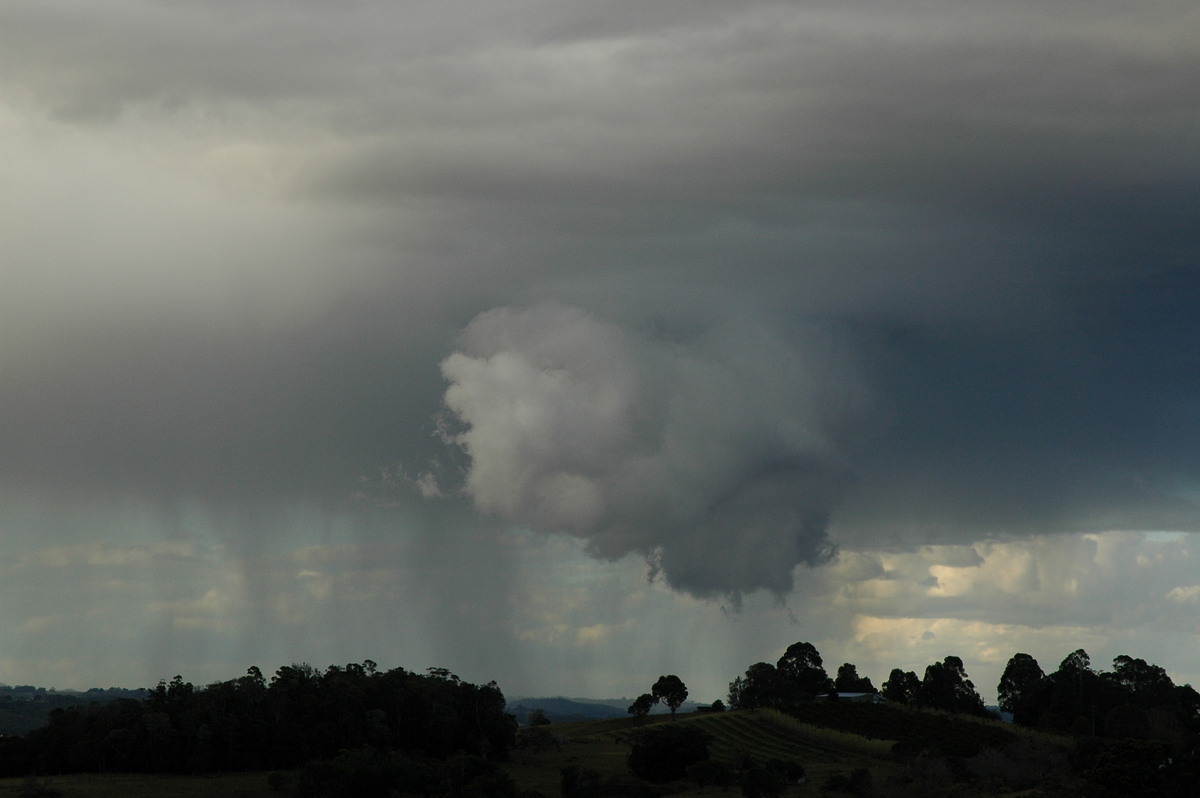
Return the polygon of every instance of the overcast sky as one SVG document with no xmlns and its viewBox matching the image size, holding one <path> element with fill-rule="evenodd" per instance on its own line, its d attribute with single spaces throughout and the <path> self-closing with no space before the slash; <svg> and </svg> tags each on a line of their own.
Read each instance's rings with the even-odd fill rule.
<svg viewBox="0 0 1200 798">
<path fill-rule="evenodd" d="M 1200 13 L 1193 2 L 901 0 L 897 1 L 289 2 L 7 0 L 0 12 L 0 682 L 69 687 L 148 685 L 178 673 L 199 684 L 298 662 L 446 668 L 514 695 L 637 696 L 662 673 L 677 673 L 700 701 L 723 697 L 730 679 L 802 639 L 817 645 L 831 673 L 846 660 L 875 680 L 957 654 L 988 701 L 1010 655 L 1031 652 L 1047 671 L 1080 646 L 1102 667 L 1122 652 L 1160 664 L 1179 682 L 1200 680 L 1200 169 Z"/>
</svg>

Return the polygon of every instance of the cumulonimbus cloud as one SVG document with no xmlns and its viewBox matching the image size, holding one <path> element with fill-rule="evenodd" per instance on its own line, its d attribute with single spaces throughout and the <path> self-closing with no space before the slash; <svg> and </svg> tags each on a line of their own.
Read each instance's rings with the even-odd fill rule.
<svg viewBox="0 0 1200 798">
<path fill-rule="evenodd" d="M 830 553 L 826 524 L 848 477 L 847 455 L 871 426 L 871 402 L 863 380 L 844 351 L 828 334 L 784 337 L 764 325 L 733 317 L 700 330 L 669 337 L 648 329 L 627 329 L 571 307 L 544 306 L 526 310 L 500 308 L 481 314 L 463 332 L 460 349 L 442 361 L 446 407 L 456 425 L 448 438 L 470 457 L 463 489 L 480 511 L 544 532 L 580 536 L 594 555 L 611 559 L 638 552 L 674 587 L 699 596 L 732 595 L 763 589 L 781 594 L 791 590 L 794 566 L 822 562 Z"/>
</svg>

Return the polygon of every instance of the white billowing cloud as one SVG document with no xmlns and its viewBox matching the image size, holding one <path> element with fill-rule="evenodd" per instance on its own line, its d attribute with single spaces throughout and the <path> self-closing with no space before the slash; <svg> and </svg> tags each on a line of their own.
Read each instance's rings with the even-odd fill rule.
<svg viewBox="0 0 1200 798">
<path fill-rule="evenodd" d="M 1200 603 L 1200 585 L 1190 585 L 1186 586 L 1178 586 L 1173 588 L 1166 594 L 1166 598 L 1171 601 L 1181 604 L 1196 604 Z"/>
<path fill-rule="evenodd" d="M 764 588 L 783 594 L 792 587 L 792 568 L 798 563 L 817 563 L 827 555 L 826 524 L 846 478 L 848 451 L 865 430 L 870 412 L 862 382 L 849 361 L 816 336 L 795 344 L 764 327 L 735 318 L 675 339 L 624 329 L 574 308 L 546 306 L 524 311 L 502 308 L 482 314 L 463 332 L 462 349 L 445 359 L 441 370 L 450 383 L 444 402 L 464 427 L 451 437 L 471 458 L 464 488 L 481 511 L 549 533 L 565 533 L 586 539 L 590 552 L 612 560 L 634 551 L 650 559 L 672 585 L 698 595 L 738 594 Z"/>
</svg>

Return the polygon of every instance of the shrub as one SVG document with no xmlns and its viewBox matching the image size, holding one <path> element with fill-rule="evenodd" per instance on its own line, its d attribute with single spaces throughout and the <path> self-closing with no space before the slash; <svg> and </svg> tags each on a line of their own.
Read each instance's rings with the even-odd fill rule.
<svg viewBox="0 0 1200 798">
<path fill-rule="evenodd" d="M 832 774 L 823 785 L 823 792 L 836 792 L 847 793 L 858 796 L 866 796 L 875 794 L 874 781 L 870 772 L 864 768 L 858 768 L 848 775 L 841 772 Z"/>
<path fill-rule="evenodd" d="M 710 759 L 706 759 L 687 766 L 686 772 L 687 778 L 701 788 L 712 786 L 728 787 L 732 780 L 733 775 L 729 767 L 725 765 Z"/>
<path fill-rule="evenodd" d="M 524 750 L 538 752 L 552 749 L 561 750 L 560 736 L 543 727 L 529 727 L 518 731 L 515 747 L 519 750 Z"/>
<path fill-rule="evenodd" d="M 1172 761 L 1170 746 L 1157 741 L 1140 741 L 1127 739 L 1106 744 L 1097 755 L 1093 768 L 1086 777 L 1093 795 L 1107 797 L 1135 798 L 1139 796 L 1153 797 L 1162 795 L 1166 766 Z"/>
<path fill-rule="evenodd" d="M 361 798 L 386 797 L 398 790 L 415 795 L 443 795 L 448 793 L 450 785 L 444 763 L 424 758 L 410 757 L 398 752 L 387 752 L 366 746 L 341 752 L 337 757 L 310 762 L 302 769 L 297 786 L 297 795 L 301 798 L 320 798 L 324 796 L 354 796 Z"/>
<path fill-rule="evenodd" d="M 703 731 L 683 725 L 668 725 L 648 730 L 639 735 L 628 758 L 628 766 L 638 777 L 653 782 L 664 782 L 684 778 L 690 765 L 709 758 L 708 746 L 709 738 Z"/>
<path fill-rule="evenodd" d="M 574 765 L 563 768 L 560 772 L 560 786 L 562 798 L 596 798 L 600 795 L 601 775 L 593 771 L 582 769 L 578 766 Z"/>
<path fill-rule="evenodd" d="M 23 798 L 27 797 L 32 798 L 58 798 L 62 794 L 60 790 L 51 786 L 49 780 L 39 780 L 36 776 L 30 775 L 25 778 L 21 792 L 19 793 Z"/>
<path fill-rule="evenodd" d="M 755 765 L 742 774 L 740 785 L 742 794 L 746 798 L 776 798 L 782 794 L 786 786 L 785 776 L 775 768 L 760 766 Z"/>
</svg>

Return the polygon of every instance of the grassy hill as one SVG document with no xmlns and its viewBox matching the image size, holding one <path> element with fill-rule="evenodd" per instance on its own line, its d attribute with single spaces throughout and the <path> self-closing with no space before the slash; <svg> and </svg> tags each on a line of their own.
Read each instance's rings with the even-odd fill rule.
<svg viewBox="0 0 1200 798">
<path fill-rule="evenodd" d="M 874 796 L 878 798 L 1063 795 L 1083 794 L 1068 765 L 1073 739 L 1032 732 L 999 722 L 891 706 L 853 705 L 846 701 L 839 705 L 806 705 L 792 714 L 771 710 L 617 718 L 559 723 L 521 730 L 519 745 L 503 768 L 514 778 L 520 798 L 562 797 L 562 773 L 567 767 L 591 774 L 599 787 L 590 798 L 742 795 L 736 781 L 731 787 L 699 786 L 687 781 L 651 786 L 636 781 L 627 766 L 628 755 L 639 736 L 661 725 L 672 723 L 702 730 L 710 739 L 710 758 L 732 769 L 748 757 L 758 762 L 789 761 L 804 766 L 809 782 L 787 787 L 783 798 Z M 266 774 L 228 774 L 195 778 L 127 775 L 53 777 L 46 795 L 79 796 L 239 796 L 294 795 L 295 773 L 280 792 L 268 788 Z M 24 779 L 0 780 L 0 796 L 37 794 Z M 543 746 L 527 744 L 540 735 Z"/>
<path fill-rule="evenodd" d="M 559 737 L 559 746 L 536 750 L 520 746 L 508 768 L 520 788 L 555 797 L 561 794 L 561 771 L 571 766 L 595 773 L 611 794 L 630 794 L 627 758 L 637 736 L 661 723 L 678 723 L 702 730 L 710 737 L 710 757 L 732 768 L 747 757 L 759 762 L 792 761 L 805 766 L 808 784 L 788 787 L 785 796 L 828 795 L 934 795 L 953 789 L 956 795 L 1017 795 L 1035 785 L 1049 786 L 1069 779 L 1068 757 L 1071 745 L 1070 739 L 1028 732 L 1000 722 L 888 706 L 844 705 L 811 708 L 797 717 L 770 710 L 706 714 L 681 714 L 675 717 L 625 718 L 554 724 L 542 728 Z M 663 787 L 661 792 L 680 795 L 710 795 L 722 789 L 681 782 Z M 736 784 L 728 792 L 739 794 Z"/>
</svg>

